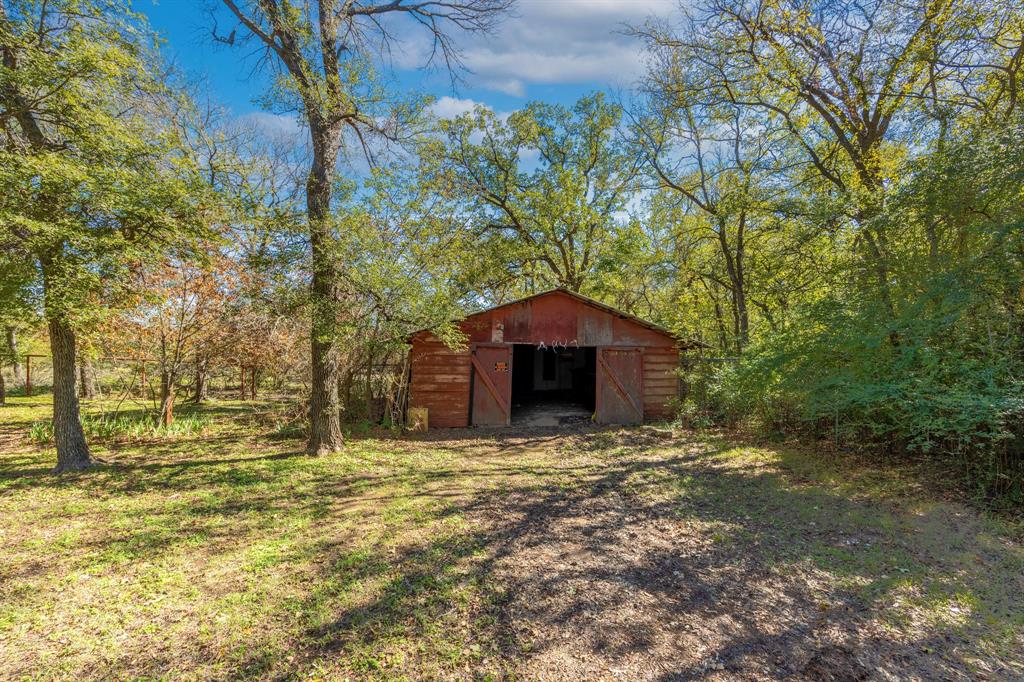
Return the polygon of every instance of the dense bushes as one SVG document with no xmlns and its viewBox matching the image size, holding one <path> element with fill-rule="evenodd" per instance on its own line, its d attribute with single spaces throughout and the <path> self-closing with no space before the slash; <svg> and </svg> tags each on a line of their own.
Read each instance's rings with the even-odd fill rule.
<svg viewBox="0 0 1024 682">
<path fill-rule="evenodd" d="M 1020 194 L 1024 169 L 1019 150 L 1024 127 L 1019 125 L 968 135 L 957 148 L 921 159 L 879 219 L 889 222 L 888 231 L 901 239 L 893 245 L 892 275 L 885 285 L 866 286 L 853 258 L 830 273 L 831 286 L 821 299 L 797 307 L 783 329 L 754 339 L 738 362 L 714 366 L 692 379 L 691 403 L 718 420 L 735 421 L 749 417 L 768 431 L 834 438 L 844 447 L 868 447 L 897 455 L 931 455 L 958 461 L 977 493 L 999 504 L 1024 503 L 1024 243 Z M 940 249 L 927 245 L 928 225 L 941 224 Z"/>
<path fill-rule="evenodd" d="M 892 328 L 834 303 L 807 309 L 794 327 L 801 331 L 770 337 L 750 349 L 739 364 L 721 369 L 710 383 L 718 414 L 729 419 L 749 414 L 773 431 L 797 431 L 819 437 L 837 438 L 844 446 L 870 446 L 898 454 L 918 453 L 957 457 L 981 493 L 1021 501 L 1024 490 L 1020 432 L 1024 392 L 1004 354 L 993 353 L 963 334 L 973 302 L 953 290 L 934 304 L 935 316 L 904 319 L 896 328 L 895 343 L 890 337 Z"/>
</svg>

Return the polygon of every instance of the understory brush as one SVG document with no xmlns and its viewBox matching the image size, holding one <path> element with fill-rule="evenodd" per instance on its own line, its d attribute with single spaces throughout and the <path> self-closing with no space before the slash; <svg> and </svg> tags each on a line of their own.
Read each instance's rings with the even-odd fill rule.
<svg viewBox="0 0 1024 682">
<path fill-rule="evenodd" d="M 210 418 L 206 415 L 184 415 L 177 418 L 169 425 L 161 425 L 153 415 L 128 415 L 116 414 L 82 414 L 82 426 L 87 440 L 101 442 L 136 441 L 156 439 L 174 439 L 201 435 L 207 431 L 210 424 Z M 30 440 L 37 445 L 46 446 L 53 444 L 53 430 L 52 419 L 34 421 L 30 427 L 29 434 Z"/>
</svg>

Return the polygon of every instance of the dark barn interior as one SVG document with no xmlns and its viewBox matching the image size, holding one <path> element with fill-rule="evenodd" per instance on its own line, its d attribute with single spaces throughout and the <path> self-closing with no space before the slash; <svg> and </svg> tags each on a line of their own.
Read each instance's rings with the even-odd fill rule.
<svg viewBox="0 0 1024 682">
<path fill-rule="evenodd" d="M 513 349 L 512 376 L 512 423 L 533 425 L 556 425 L 590 420 L 595 408 L 596 364 L 596 349 L 592 347 L 539 347 L 527 344 L 514 344 Z"/>
</svg>

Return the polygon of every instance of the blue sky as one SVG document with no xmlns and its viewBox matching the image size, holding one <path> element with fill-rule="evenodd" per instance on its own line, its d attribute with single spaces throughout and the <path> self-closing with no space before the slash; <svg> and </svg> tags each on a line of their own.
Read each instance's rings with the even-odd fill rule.
<svg viewBox="0 0 1024 682">
<path fill-rule="evenodd" d="M 638 40 L 621 34 L 626 24 L 640 24 L 651 14 L 665 16 L 677 6 L 676 0 L 520 0 L 514 15 L 503 21 L 496 34 L 488 36 L 457 36 L 468 70 L 454 90 L 446 73 L 417 69 L 426 48 L 421 32 L 408 32 L 394 51 L 392 70 L 396 89 L 424 92 L 440 98 L 435 110 L 441 115 L 455 115 L 479 102 L 499 111 L 512 111 L 533 99 L 568 104 L 592 90 L 625 90 L 641 75 L 644 63 Z M 215 8 L 220 36 L 228 34 L 236 25 L 215 0 L 135 0 L 134 9 L 148 16 L 151 26 L 167 41 L 163 52 L 188 74 L 205 79 L 216 99 L 241 117 L 261 110 L 256 101 L 267 88 L 266 74 L 255 72 L 256 58 L 249 55 L 256 45 L 232 48 L 214 43 L 211 37 L 212 20 L 207 8 Z"/>
</svg>

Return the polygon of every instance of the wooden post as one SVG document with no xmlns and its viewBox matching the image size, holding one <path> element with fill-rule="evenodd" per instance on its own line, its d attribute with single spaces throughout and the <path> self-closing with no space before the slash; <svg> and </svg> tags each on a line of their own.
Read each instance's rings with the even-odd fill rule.
<svg viewBox="0 0 1024 682">
<path fill-rule="evenodd" d="M 25 393 L 26 397 L 32 396 L 31 395 L 32 388 L 31 383 L 31 355 L 25 355 Z"/>
</svg>

